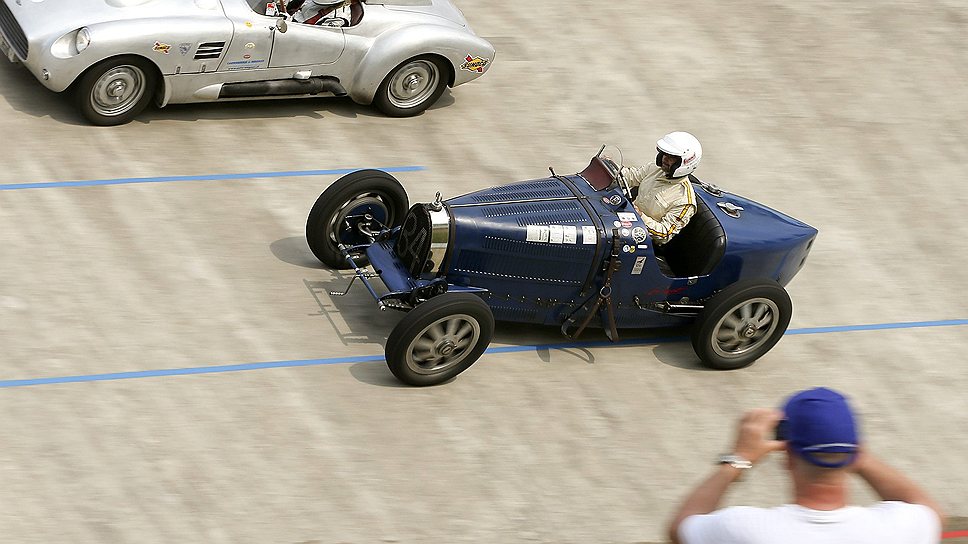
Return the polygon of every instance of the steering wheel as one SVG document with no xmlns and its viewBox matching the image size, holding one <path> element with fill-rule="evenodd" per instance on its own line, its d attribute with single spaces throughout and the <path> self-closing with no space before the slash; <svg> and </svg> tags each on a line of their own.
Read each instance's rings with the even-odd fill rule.
<svg viewBox="0 0 968 544">
<path fill-rule="evenodd" d="M 349 20 L 344 17 L 332 16 L 333 17 L 328 16 L 323 18 L 315 24 L 318 26 L 322 26 L 338 28 L 346 27 L 350 26 Z"/>
<path fill-rule="evenodd" d="M 613 180 L 613 183 L 618 185 L 618 186 L 629 200 L 633 201 L 635 196 L 633 193 L 634 189 L 630 188 L 623 175 L 622 168 L 609 157 L 603 155 L 600 159 Z"/>
</svg>

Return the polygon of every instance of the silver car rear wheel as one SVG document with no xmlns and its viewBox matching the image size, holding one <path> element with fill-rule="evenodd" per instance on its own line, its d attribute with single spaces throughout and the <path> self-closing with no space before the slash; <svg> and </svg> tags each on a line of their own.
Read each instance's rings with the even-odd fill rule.
<svg viewBox="0 0 968 544">
<path fill-rule="evenodd" d="M 419 114 L 435 103 L 445 90 L 450 77 L 449 62 L 436 55 L 425 55 L 410 59 L 400 64 L 389 73 L 379 87 L 374 98 L 374 105 L 386 114 L 395 117 L 407 117 Z"/>
<path fill-rule="evenodd" d="M 439 83 L 441 75 L 436 65 L 428 60 L 414 60 L 397 69 L 391 77 L 388 89 L 390 103 L 398 108 L 408 109 L 418 106 L 428 99 L 435 91 Z"/>
</svg>

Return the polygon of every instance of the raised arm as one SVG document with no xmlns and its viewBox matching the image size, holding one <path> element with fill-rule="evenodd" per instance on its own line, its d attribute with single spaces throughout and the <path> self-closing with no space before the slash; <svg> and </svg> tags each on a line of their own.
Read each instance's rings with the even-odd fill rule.
<svg viewBox="0 0 968 544">
<path fill-rule="evenodd" d="M 945 515 L 939 505 L 921 488 L 898 470 L 890 466 L 862 448 L 854 464 L 854 471 L 869 484 L 882 500 L 891 501 L 899 501 L 927 506 L 935 512 L 943 526 L 945 522 Z"/>
</svg>

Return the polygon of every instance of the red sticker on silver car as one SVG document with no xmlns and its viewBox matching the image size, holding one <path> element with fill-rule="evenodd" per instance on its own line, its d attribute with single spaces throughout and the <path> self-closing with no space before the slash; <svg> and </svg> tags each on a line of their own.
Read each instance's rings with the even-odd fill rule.
<svg viewBox="0 0 968 544">
<path fill-rule="evenodd" d="M 490 59 L 483 58 L 478 56 L 474 57 L 467 55 L 464 63 L 459 67 L 463 70 L 481 73 L 483 73 L 485 68 L 489 63 Z"/>
</svg>

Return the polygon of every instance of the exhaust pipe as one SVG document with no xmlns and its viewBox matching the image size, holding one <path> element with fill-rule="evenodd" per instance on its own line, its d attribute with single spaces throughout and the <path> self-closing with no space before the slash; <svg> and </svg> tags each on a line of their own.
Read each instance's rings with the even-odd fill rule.
<svg viewBox="0 0 968 544">
<path fill-rule="evenodd" d="M 329 76 L 322 76 L 305 79 L 292 79 L 229 83 L 223 84 L 217 98 L 228 98 L 297 95 L 313 95 L 325 92 L 329 92 L 336 96 L 346 96 L 347 92 L 342 86 L 337 78 Z"/>
</svg>

